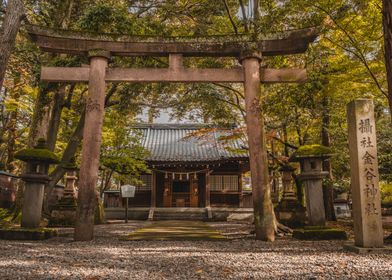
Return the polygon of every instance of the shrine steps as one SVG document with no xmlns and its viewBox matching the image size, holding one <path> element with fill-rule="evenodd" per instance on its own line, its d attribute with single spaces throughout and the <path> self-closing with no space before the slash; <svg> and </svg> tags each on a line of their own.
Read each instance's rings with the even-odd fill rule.
<svg viewBox="0 0 392 280">
<path fill-rule="evenodd" d="M 133 207 L 128 209 L 128 216 L 130 220 L 181 220 L 216 221 L 225 221 L 230 214 L 235 213 L 253 213 L 253 208 L 239 208 L 223 207 L 201 208 L 180 207 L 166 208 Z M 105 216 L 107 220 L 123 220 L 125 217 L 125 208 L 105 208 Z"/>
</svg>

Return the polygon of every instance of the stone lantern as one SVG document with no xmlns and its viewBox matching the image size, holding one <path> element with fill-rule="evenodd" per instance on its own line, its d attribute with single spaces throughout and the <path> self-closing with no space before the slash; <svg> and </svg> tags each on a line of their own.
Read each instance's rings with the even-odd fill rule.
<svg viewBox="0 0 392 280">
<path fill-rule="evenodd" d="M 277 216 L 280 222 L 286 225 L 291 227 L 295 227 L 300 226 L 304 224 L 305 216 L 305 209 L 298 200 L 293 187 L 292 173 L 297 169 L 290 164 L 284 164 L 279 170 L 281 171 L 282 175 L 283 192 L 282 197 L 276 209 L 277 211 Z"/>
<path fill-rule="evenodd" d="M 43 139 L 39 139 L 37 145 L 33 148 L 29 148 L 18 151 L 15 155 L 16 158 L 22 161 L 26 162 L 26 172 L 20 176 L 25 183 L 24 199 L 22 211 L 22 221 L 21 226 L 27 228 L 34 228 L 39 227 L 41 219 L 44 190 L 45 185 L 51 180 L 48 174 L 49 165 L 59 163 L 59 160 L 57 156 L 46 148 L 46 141 Z"/>
<path fill-rule="evenodd" d="M 80 169 L 76 166 L 75 161 L 75 159 L 73 158 L 70 163 L 63 165 L 63 169 L 67 170 L 66 171 L 65 179 L 64 198 L 72 198 L 75 200 L 77 197 L 76 187 L 77 175 L 77 171 Z"/>
<path fill-rule="evenodd" d="M 76 203 L 77 194 L 76 190 L 77 172 L 79 170 L 75 163 L 74 157 L 69 163 L 62 165 L 62 168 L 66 170 L 64 192 L 63 196 L 54 207 L 51 213 L 50 224 L 52 226 L 73 226 L 75 223 L 76 215 L 76 211 L 77 201 Z"/>
<path fill-rule="evenodd" d="M 322 181 L 329 173 L 323 170 L 323 161 L 331 156 L 330 148 L 324 146 L 315 144 L 316 145 L 306 145 L 302 146 L 294 153 L 290 159 L 290 161 L 295 161 L 300 162 L 301 169 L 301 173 L 299 176 L 299 180 L 304 183 L 306 200 L 306 205 L 309 225 L 314 226 L 325 226 L 326 219 L 325 216 L 325 212 L 323 196 Z"/>
</svg>

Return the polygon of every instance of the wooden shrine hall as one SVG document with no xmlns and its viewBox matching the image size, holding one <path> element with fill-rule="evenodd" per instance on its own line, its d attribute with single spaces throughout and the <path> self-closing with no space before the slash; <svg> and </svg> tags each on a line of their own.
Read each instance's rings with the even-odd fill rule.
<svg viewBox="0 0 392 280">
<path fill-rule="evenodd" d="M 137 186 L 135 197 L 129 199 L 129 207 L 211 207 L 250 207 L 249 202 L 250 193 L 243 190 L 242 178 L 243 173 L 249 171 L 248 153 L 243 150 L 245 145 L 238 140 L 233 140 L 224 144 L 218 139 L 231 132 L 226 129 L 213 128 L 206 133 L 208 139 L 192 136 L 196 131 L 207 127 L 205 125 L 189 124 L 146 124 L 137 126 L 136 130 L 142 134 L 142 146 L 151 153 L 146 159 L 152 174 L 143 174 L 140 179 L 143 183 Z M 105 208 L 122 207 L 119 191 L 106 191 L 104 197 Z"/>
</svg>

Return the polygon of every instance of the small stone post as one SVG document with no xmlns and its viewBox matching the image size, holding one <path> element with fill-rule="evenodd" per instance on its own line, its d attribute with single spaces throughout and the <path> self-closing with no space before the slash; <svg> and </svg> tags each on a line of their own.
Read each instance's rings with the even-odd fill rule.
<svg viewBox="0 0 392 280">
<path fill-rule="evenodd" d="M 379 184 L 379 177 L 377 155 L 376 130 L 374 115 L 374 105 L 372 100 L 366 99 L 358 99 L 349 103 L 347 107 L 349 142 L 351 173 L 351 185 L 353 208 L 355 242 L 355 246 L 367 248 L 379 248 L 383 247 L 383 233 L 381 215 L 381 202 Z"/>
<path fill-rule="evenodd" d="M 323 160 L 328 158 L 331 156 L 329 148 L 321 145 L 305 145 L 300 147 L 292 157 L 291 161 L 299 161 L 301 166 L 301 173 L 298 178 L 305 184 L 306 208 L 308 215 L 308 223 L 312 226 L 325 226 L 326 221 L 322 185 L 322 179 L 328 175 L 328 171 L 323 171 L 322 166 Z"/>
<path fill-rule="evenodd" d="M 21 178 L 25 183 L 24 198 L 22 212 L 22 219 L 21 226 L 27 228 L 38 228 L 40 225 L 45 184 L 51 179 L 48 175 L 48 170 L 49 164 L 59 163 L 59 160 L 57 156 L 46 148 L 46 143 L 44 139 L 39 139 L 37 145 L 32 149 L 28 148 L 20 151 L 15 154 L 15 158 L 20 160 L 26 162 L 26 173 L 22 174 Z"/>
</svg>

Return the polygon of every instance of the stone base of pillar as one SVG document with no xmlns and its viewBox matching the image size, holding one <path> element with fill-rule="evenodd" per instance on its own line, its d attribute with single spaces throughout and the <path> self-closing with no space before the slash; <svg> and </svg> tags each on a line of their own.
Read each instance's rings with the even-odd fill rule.
<svg viewBox="0 0 392 280">
<path fill-rule="evenodd" d="M 76 209 L 70 210 L 63 209 L 61 210 L 54 210 L 51 212 L 51 216 L 49 222 L 49 226 L 54 227 L 73 227 L 75 226 L 76 216 Z"/>
<path fill-rule="evenodd" d="M 49 226 L 61 226 L 72 227 L 75 225 L 76 219 L 76 200 L 72 193 L 69 193 L 65 192 L 63 197 L 62 197 L 58 203 L 54 208 L 51 213 L 51 216 L 49 220 Z"/>
<path fill-rule="evenodd" d="M 278 206 L 277 206 L 275 210 L 278 221 L 284 225 L 289 226 L 287 227 L 295 228 L 300 227 L 305 225 L 306 217 L 306 209 L 295 199 L 282 199 Z"/>
<path fill-rule="evenodd" d="M 355 244 L 353 243 L 348 243 L 343 245 L 343 249 L 346 251 L 353 252 L 359 254 L 392 254 L 392 245 L 386 246 L 379 248 L 367 248 L 353 245 Z"/>
</svg>

